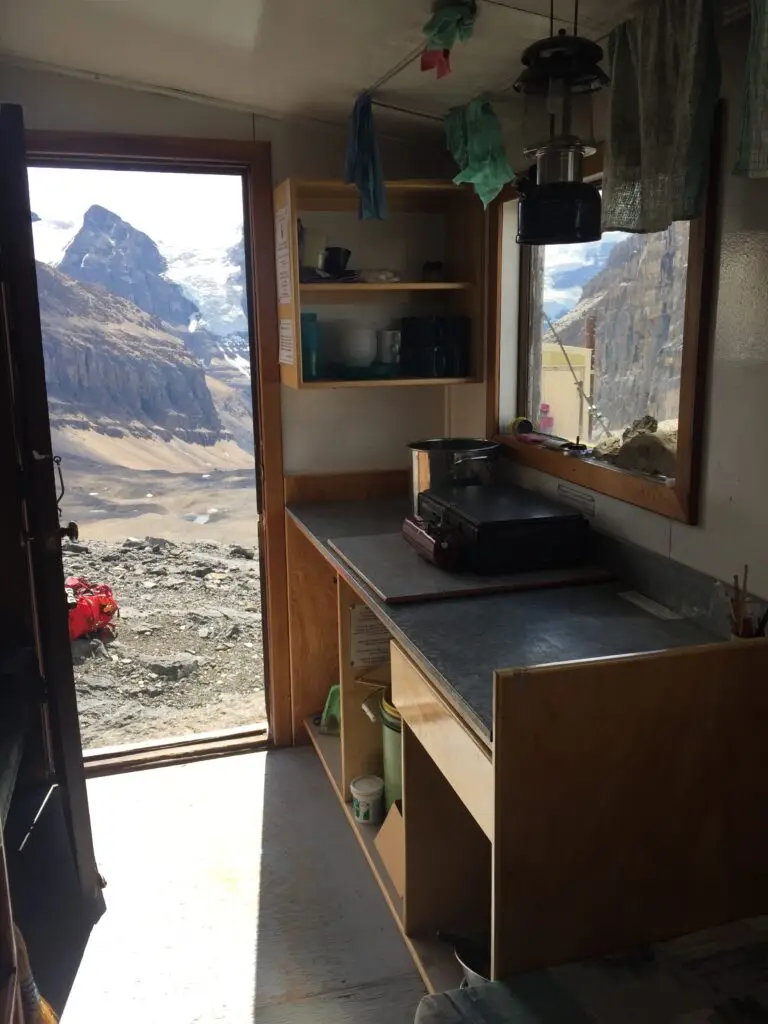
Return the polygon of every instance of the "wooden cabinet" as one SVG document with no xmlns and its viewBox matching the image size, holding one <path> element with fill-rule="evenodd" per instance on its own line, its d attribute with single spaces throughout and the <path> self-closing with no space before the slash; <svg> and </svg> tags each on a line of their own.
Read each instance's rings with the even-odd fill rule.
<svg viewBox="0 0 768 1024">
<path fill-rule="evenodd" d="M 358 197 L 356 187 L 335 181 L 303 181 L 288 179 L 275 188 L 274 199 L 281 380 L 293 388 L 369 387 L 457 385 L 483 381 L 485 358 L 483 303 L 485 216 L 481 205 L 471 190 L 447 182 L 403 181 L 386 183 L 389 213 L 387 221 L 358 221 Z M 344 333 L 357 326 L 370 330 L 397 329 L 404 315 L 462 315 L 470 318 L 471 328 L 467 375 L 449 377 L 384 375 L 368 369 L 347 367 L 339 353 Z M 352 251 L 350 266 L 360 271 L 391 270 L 402 279 L 391 282 L 333 282 L 302 280 L 300 249 L 300 233 L 304 240 L 304 262 L 311 267 L 317 263 L 317 248 L 339 245 Z M 302 359 L 301 313 L 317 315 L 324 354 L 321 379 L 311 379 Z M 443 264 L 443 280 L 423 281 L 422 268 L 427 261 Z"/>
</svg>

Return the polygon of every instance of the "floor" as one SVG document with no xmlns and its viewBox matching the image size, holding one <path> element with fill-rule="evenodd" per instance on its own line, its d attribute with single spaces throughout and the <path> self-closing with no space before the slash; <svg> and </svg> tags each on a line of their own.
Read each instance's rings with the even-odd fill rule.
<svg viewBox="0 0 768 1024">
<path fill-rule="evenodd" d="M 314 753 L 307 748 L 259 753 L 92 780 L 88 785 L 97 858 L 107 881 L 107 913 L 95 927 L 62 1020 L 66 1024 L 205 1024 L 209 1022 L 277 1024 L 410 1024 L 424 989 L 394 922 Z"/>
</svg>

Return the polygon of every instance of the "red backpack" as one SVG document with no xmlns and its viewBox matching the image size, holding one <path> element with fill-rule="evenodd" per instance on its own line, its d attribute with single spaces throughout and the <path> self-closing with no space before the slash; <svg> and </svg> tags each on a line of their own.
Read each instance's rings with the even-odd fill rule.
<svg viewBox="0 0 768 1024">
<path fill-rule="evenodd" d="M 69 613 L 69 631 L 71 641 L 106 628 L 115 629 L 111 624 L 112 618 L 120 613 L 111 588 L 106 585 L 92 585 L 84 577 L 66 577 L 65 588 Z"/>
</svg>

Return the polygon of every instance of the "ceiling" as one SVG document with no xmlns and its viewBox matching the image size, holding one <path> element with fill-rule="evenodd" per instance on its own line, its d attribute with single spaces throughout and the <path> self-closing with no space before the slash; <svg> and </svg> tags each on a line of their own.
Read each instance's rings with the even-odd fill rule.
<svg viewBox="0 0 768 1024">
<path fill-rule="evenodd" d="M 76 72 L 95 73 L 141 86 L 177 90 L 262 113 L 344 123 L 358 92 L 379 85 L 374 95 L 384 105 L 377 110 L 377 122 L 391 134 L 440 132 L 439 118 L 451 106 L 466 102 L 485 90 L 503 100 L 520 68 L 519 54 L 527 44 L 549 33 L 549 0 L 481 0 L 473 39 L 457 46 L 452 56 L 453 74 L 438 82 L 432 73 L 421 73 L 418 60 L 423 25 L 432 11 L 429 0 L 29 0 L 0 0 L 0 52 L 8 58 L 42 63 Z M 579 0 L 580 33 L 598 39 L 627 16 L 635 0 Z M 573 0 L 555 0 L 556 28 L 572 26 Z M 515 94 L 509 94 L 511 115 L 514 119 Z M 432 117 L 413 116 L 413 110 Z"/>
</svg>

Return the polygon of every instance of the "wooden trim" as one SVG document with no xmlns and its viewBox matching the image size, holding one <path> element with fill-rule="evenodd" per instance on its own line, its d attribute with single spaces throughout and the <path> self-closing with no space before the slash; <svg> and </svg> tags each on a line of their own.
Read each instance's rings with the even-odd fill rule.
<svg viewBox="0 0 768 1024">
<path fill-rule="evenodd" d="M 86 779 L 181 764 L 239 754 L 250 753 L 270 749 L 272 745 L 269 741 L 266 730 L 260 733 L 254 732 L 249 735 L 220 736 L 215 739 L 201 742 L 194 741 L 165 748 L 132 751 L 121 756 L 90 757 L 85 764 Z"/>
<path fill-rule="evenodd" d="M 360 501 L 364 500 L 408 497 L 410 486 L 409 470 L 389 470 L 288 475 L 284 477 L 285 504 L 289 504 L 340 501 Z"/>
<path fill-rule="evenodd" d="M 265 721 L 248 726 L 235 727 L 218 730 L 214 732 L 197 733 L 190 735 L 165 738 L 158 740 L 149 740 L 133 745 L 114 745 L 84 750 L 83 761 L 87 768 L 89 763 L 110 760 L 116 763 L 122 758 L 146 754 L 156 754 L 193 746 L 212 747 L 234 740 L 247 740 L 251 742 L 265 742 L 268 738 L 268 726 Z"/>
<path fill-rule="evenodd" d="M 270 145 L 265 142 L 61 132 L 31 131 L 26 136 L 29 163 L 176 170 L 233 170 L 244 174 L 248 215 L 246 219 L 246 260 L 252 281 L 250 324 L 254 422 L 260 471 L 259 502 L 265 633 L 265 664 L 267 704 L 272 739 L 275 745 L 291 744 L 293 738 L 289 654 L 281 414 Z"/>
<path fill-rule="evenodd" d="M 287 516 L 286 524 L 291 696 L 293 743 L 302 743 L 308 740 L 303 719 L 322 712 L 331 685 L 339 683 L 338 614 L 335 570 L 291 518 Z"/>
<path fill-rule="evenodd" d="M 240 169 L 253 162 L 256 154 L 269 155 L 271 145 L 267 142 L 254 142 L 224 139 L 202 139 L 164 136 L 37 130 L 27 130 L 26 137 L 28 155 L 33 164 L 49 163 L 73 166 L 80 160 L 91 166 L 102 164 L 125 164 L 142 169 L 154 161 L 172 168 L 187 160 L 194 168 L 203 165 L 220 168 L 224 166 Z M 272 190 L 270 175 L 270 195 Z"/>
<path fill-rule="evenodd" d="M 486 394 L 486 437 L 491 437 L 498 431 L 500 394 L 500 366 L 502 283 L 502 262 L 504 201 L 497 199 L 490 206 L 486 220 L 488 234 L 486 288 L 486 360 L 485 379 L 487 383 Z"/>
<path fill-rule="evenodd" d="M 687 521 L 685 509 L 680 503 L 676 489 L 667 487 L 650 477 L 619 469 L 614 466 L 596 461 L 571 457 L 554 450 L 540 449 L 528 444 L 522 443 L 510 435 L 497 435 L 494 439 L 507 447 L 514 461 L 518 464 L 544 472 L 569 482 L 683 522 Z"/>
<path fill-rule="evenodd" d="M 675 489 L 688 523 L 698 522 L 706 405 L 706 389 L 711 345 L 715 323 L 717 282 L 715 265 L 719 242 L 719 223 L 720 193 L 724 179 L 724 155 L 722 147 L 725 116 L 722 104 L 718 110 L 712 141 L 710 161 L 710 178 L 707 189 L 705 212 L 690 225 L 688 273 L 686 283 L 686 300 L 678 430 L 678 465 Z"/>
<path fill-rule="evenodd" d="M 594 460 L 579 460 L 558 452 L 518 443 L 512 436 L 498 434 L 498 415 L 488 434 L 509 448 L 514 461 L 586 488 L 689 524 L 698 522 L 708 365 L 715 306 L 715 264 L 721 168 L 722 114 L 721 110 L 713 134 L 710 178 L 704 212 L 690 226 L 678 431 L 678 468 L 674 486 Z M 528 334 L 530 322 L 530 286 L 531 258 L 530 247 L 523 247 L 520 262 L 520 313 L 518 343 L 518 414 L 525 416 L 530 368 Z M 585 175 L 592 178 L 602 171 L 602 150 L 586 160 Z M 488 380 L 487 406 L 490 410 L 498 399 L 498 383 Z"/>
</svg>

